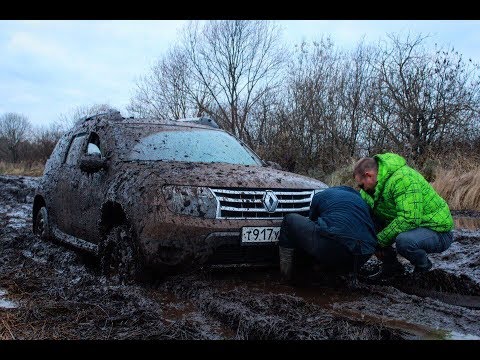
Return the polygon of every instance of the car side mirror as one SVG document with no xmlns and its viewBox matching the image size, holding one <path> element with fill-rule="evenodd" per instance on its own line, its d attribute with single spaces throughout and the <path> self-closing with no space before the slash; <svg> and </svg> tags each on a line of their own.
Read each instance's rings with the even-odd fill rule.
<svg viewBox="0 0 480 360">
<path fill-rule="evenodd" d="M 107 170 L 108 167 L 106 159 L 103 159 L 97 156 L 92 154 L 93 155 L 85 155 L 80 161 L 80 169 L 85 172 L 90 173 L 94 173 L 99 171 L 103 169 L 103 170 Z"/>
<path fill-rule="evenodd" d="M 266 162 L 265 160 L 266 165 L 269 167 L 279 170 L 283 170 L 282 166 L 276 162 L 267 160 Z"/>
</svg>

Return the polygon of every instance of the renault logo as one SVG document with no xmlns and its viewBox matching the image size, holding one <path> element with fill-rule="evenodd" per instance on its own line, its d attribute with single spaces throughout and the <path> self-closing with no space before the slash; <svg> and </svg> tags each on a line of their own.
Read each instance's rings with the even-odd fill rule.
<svg viewBox="0 0 480 360">
<path fill-rule="evenodd" d="M 266 190 L 264 195 L 262 199 L 263 204 L 268 213 L 274 213 L 278 205 L 278 199 L 274 192 L 270 190 Z"/>
</svg>

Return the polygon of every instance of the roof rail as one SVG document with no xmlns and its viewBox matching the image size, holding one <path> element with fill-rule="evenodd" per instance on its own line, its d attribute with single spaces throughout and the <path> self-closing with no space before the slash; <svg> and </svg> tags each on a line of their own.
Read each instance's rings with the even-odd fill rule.
<svg viewBox="0 0 480 360">
<path fill-rule="evenodd" d="M 118 110 L 108 110 L 108 111 L 100 113 L 95 114 L 93 115 L 87 116 L 81 119 L 81 121 L 85 122 L 90 120 L 94 120 L 103 117 L 108 117 L 112 119 L 110 120 L 122 120 L 123 118 Z"/>
<path fill-rule="evenodd" d="M 210 126 L 214 128 L 219 128 L 218 124 L 213 119 L 206 117 L 191 117 L 193 118 L 188 118 L 178 119 L 175 121 L 186 122 L 191 122 L 199 124 L 204 125 Z"/>
</svg>

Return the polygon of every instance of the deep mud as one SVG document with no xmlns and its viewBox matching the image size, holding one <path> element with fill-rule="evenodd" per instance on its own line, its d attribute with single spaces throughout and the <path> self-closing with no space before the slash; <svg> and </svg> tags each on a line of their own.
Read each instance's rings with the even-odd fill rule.
<svg viewBox="0 0 480 360">
<path fill-rule="evenodd" d="M 36 178 L 7 176 L 0 176 L 0 339 L 276 339 L 329 339 L 378 339 L 391 340 L 414 339 L 480 339 L 480 214 L 474 211 L 453 213 L 456 220 L 455 241 L 446 252 L 430 256 L 435 267 L 427 274 L 415 275 L 406 261 L 407 274 L 393 279 L 387 283 L 374 285 L 359 283 L 353 287 L 351 279 L 314 274 L 296 287 L 281 284 L 276 268 L 238 266 L 234 267 L 216 266 L 168 277 L 144 284 L 126 285 L 99 275 L 86 257 L 60 244 L 41 241 L 32 234 L 31 209 Z M 366 266 L 376 266 L 377 260 L 373 257 Z"/>
</svg>

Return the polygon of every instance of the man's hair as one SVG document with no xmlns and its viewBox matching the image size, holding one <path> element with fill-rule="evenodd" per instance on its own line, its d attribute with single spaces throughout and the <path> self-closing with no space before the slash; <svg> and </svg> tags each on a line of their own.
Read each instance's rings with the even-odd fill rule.
<svg viewBox="0 0 480 360">
<path fill-rule="evenodd" d="M 378 165 L 374 158 L 368 157 L 364 157 L 357 161 L 355 165 L 354 166 L 353 172 L 353 176 L 359 175 L 363 176 L 366 171 L 373 170 L 378 171 Z"/>
</svg>

